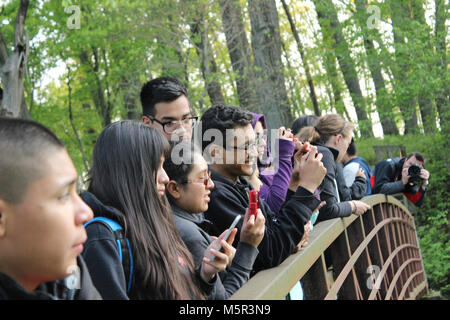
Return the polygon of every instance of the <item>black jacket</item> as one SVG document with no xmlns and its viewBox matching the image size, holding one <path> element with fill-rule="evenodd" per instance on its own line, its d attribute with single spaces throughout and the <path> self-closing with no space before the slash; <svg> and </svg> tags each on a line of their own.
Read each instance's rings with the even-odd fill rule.
<svg viewBox="0 0 450 320">
<path fill-rule="evenodd" d="M 119 252 L 114 235 L 106 226 L 101 223 L 91 223 L 86 228 L 88 239 L 84 247 L 82 254 L 89 268 L 92 279 L 97 289 L 105 300 L 128 300 L 125 273 L 120 259 Z M 81 195 L 82 199 L 90 206 L 94 213 L 95 217 L 100 216 L 110 218 L 120 224 L 119 211 L 111 206 L 106 206 L 91 193 L 84 191 Z M 201 289 L 208 296 L 215 285 L 216 277 L 212 283 L 206 283 L 200 279 L 199 268 L 196 273 Z M 137 253 L 132 253 L 133 257 Z"/>
<path fill-rule="evenodd" d="M 258 254 L 258 250 L 253 246 L 246 243 L 239 242 L 237 246 L 235 255 L 230 266 L 225 270 L 219 273 L 219 277 L 208 299 L 218 299 L 222 300 L 227 299 L 243 285 L 249 279 L 253 264 Z M 180 235 L 193 257 L 196 269 L 200 267 L 207 248 L 213 240 L 209 235 L 207 227 L 209 223 L 204 217 L 204 213 L 195 214 L 191 214 L 173 205 L 173 219 L 178 231 Z"/>
<path fill-rule="evenodd" d="M 319 144 L 315 144 L 317 147 L 319 152 L 323 154 L 322 162 L 327 171 L 327 172 L 319 188 L 320 194 L 320 200 L 326 202 L 326 205 L 320 209 L 317 222 L 341 217 L 346 217 L 351 215 L 352 211 L 350 203 L 346 201 L 342 202 L 338 202 L 339 197 L 337 189 L 337 177 L 336 160 L 339 153 L 336 149 Z"/>
<path fill-rule="evenodd" d="M 266 222 L 265 227 L 266 227 L 264 236 L 258 248 L 259 254 L 255 262 L 253 269 L 257 271 L 277 266 L 293 252 L 303 236 L 304 232 L 304 226 L 310 219 L 313 210 L 317 207 L 320 202 L 312 193 L 301 187 L 298 189 L 282 207 L 277 215 L 274 213 L 263 199 L 260 199 L 260 208 L 265 217 Z M 244 178 L 240 177 L 236 183 L 216 172 L 211 169 L 211 177 L 216 187 L 211 190 L 209 207 L 205 214 L 206 218 L 213 222 L 221 233 L 230 226 L 236 215 L 244 215 L 249 205 L 248 191 L 253 189 L 250 183 Z M 242 220 L 237 224 L 238 232 L 234 245 L 236 246 L 242 225 Z"/>
<path fill-rule="evenodd" d="M 340 200 L 343 201 L 358 200 L 362 198 L 366 195 L 366 190 L 367 186 L 366 181 L 363 177 L 356 176 L 354 181 L 352 185 L 348 188 L 345 182 L 343 170 L 343 164 L 339 162 L 340 163 L 336 163 L 336 179 L 340 196 Z"/>
<path fill-rule="evenodd" d="M 67 280 L 60 280 L 52 282 L 44 283 L 39 286 L 33 291 L 29 291 L 24 288 L 7 274 L 0 273 L 0 300 L 101 300 L 102 298 L 96 289 L 93 284 L 86 265 L 81 256 L 78 256 L 77 260 L 79 269 L 79 275 L 77 278 L 79 283 L 75 282 L 68 286 Z"/>
<path fill-rule="evenodd" d="M 390 195 L 398 193 L 402 193 L 417 206 L 421 206 L 425 198 L 426 190 L 427 192 L 426 186 L 422 185 L 418 192 L 414 194 L 405 189 L 405 186 L 401 180 L 402 170 L 404 164 L 405 158 L 397 158 L 384 160 L 376 164 L 374 170 L 374 187 L 372 193 L 375 194 L 380 193 Z"/>
</svg>

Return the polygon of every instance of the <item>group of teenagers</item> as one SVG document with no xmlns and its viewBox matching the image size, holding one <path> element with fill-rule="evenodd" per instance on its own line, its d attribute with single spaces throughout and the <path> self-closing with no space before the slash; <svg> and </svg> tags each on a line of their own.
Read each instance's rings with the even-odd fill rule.
<svg viewBox="0 0 450 320">
<path fill-rule="evenodd" d="M 96 141 L 86 191 L 79 194 L 77 190 L 77 173 L 63 143 L 48 129 L 35 121 L 0 117 L 0 299 L 228 299 L 258 271 L 276 266 L 307 244 L 309 232 L 316 222 L 363 213 L 371 207 L 360 200 L 367 192 L 368 185 L 364 170 L 357 170 L 346 184 L 340 163 L 350 156 L 346 153 L 352 141 L 354 126 L 337 114 L 328 114 L 321 117 L 303 116 L 296 120 L 290 129 L 282 127 L 278 129 L 274 150 L 270 150 L 265 117 L 232 105 L 215 105 L 206 110 L 200 120 L 193 113 L 185 86 L 175 78 L 161 77 L 147 82 L 141 89 L 142 121 L 122 120 L 106 126 Z M 251 190 L 259 190 L 259 207 L 256 215 L 249 214 L 249 194 Z M 209 129 L 220 133 L 222 138 L 208 136 Z M 234 229 L 228 229 L 237 216 L 242 216 Z M 194 143 L 194 135 L 198 135 L 200 143 Z"/>
</svg>

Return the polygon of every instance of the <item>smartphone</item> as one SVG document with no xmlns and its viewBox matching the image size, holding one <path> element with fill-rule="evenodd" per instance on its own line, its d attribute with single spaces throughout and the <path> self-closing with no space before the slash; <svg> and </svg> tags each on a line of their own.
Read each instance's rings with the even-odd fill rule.
<svg viewBox="0 0 450 320">
<path fill-rule="evenodd" d="M 256 219 L 256 217 L 258 208 L 259 208 L 259 191 L 255 190 L 251 190 L 249 194 L 249 216 L 254 215 Z"/>
<path fill-rule="evenodd" d="M 227 241 L 228 237 L 229 237 L 232 230 L 237 224 L 241 218 L 242 217 L 241 215 L 237 215 L 233 222 L 228 229 L 228 230 L 223 239 L 225 241 Z M 210 261 L 214 260 L 215 256 L 216 255 L 211 254 L 209 258 Z M 220 243 L 219 245 L 215 250 L 219 251 L 222 249 L 222 245 Z"/>
</svg>

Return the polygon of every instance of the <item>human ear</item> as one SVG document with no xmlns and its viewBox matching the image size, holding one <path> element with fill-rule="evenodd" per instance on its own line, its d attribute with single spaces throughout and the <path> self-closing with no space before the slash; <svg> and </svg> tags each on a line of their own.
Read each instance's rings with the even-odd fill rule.
<svg viewBox="0 0 450 320">
<path fill-rule="evenodd" d="M 344 137 L 340 134 L 338 134 L 335 138 L 335 145 L 339 145 L 339 144 L 343 138 Z"/>
<path fill-rule="evenodd" d="M 151 123 L 150 119 L 146 116 L 142 116 L 142 123 L 149 125 L 151 124 Z"/>
<path fill-rule="evenodd" d="M 7 209 L 7 205 L 5 201 L 1 199 L 0 200 L 0 238 L 4 236 L 6 233 L 6 225 Z"/>
<path fill-rule="evenodd" d="M 177 199 L 178 199 L 181 197 L 180 186 L 178 183 L 172 180 L 171 180 L 167 183 L 166 188 L 167 190 L 172 197 L 172 198 Z"/>
</svg>

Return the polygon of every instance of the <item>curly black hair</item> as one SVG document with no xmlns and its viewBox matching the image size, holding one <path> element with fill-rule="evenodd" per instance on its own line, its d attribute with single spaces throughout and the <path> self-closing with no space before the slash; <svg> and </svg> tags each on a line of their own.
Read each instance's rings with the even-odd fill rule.
<svg viewBox="0 0 450 320">
<path fill-rule="evenodd" d="M 249 124 L 251 125 L 253 121 L 253 116 L 250 112 L 233 105 L 216 105 L 211 107 L 205 112 L 201 118 L 201 137 L 205 137 L 204 133 L 211 129 L 219 130 L 223 137 L 222 146 L 225 147 L 224 142 L 225 142 L 226 132 L 227 129 L 232 129 L 245 126 Z M 200 139 L 202 146 L 202 151 L 204 151 L 207 146 L 211 144 L 211 141 L 204 139 Z"/>
</svg>

